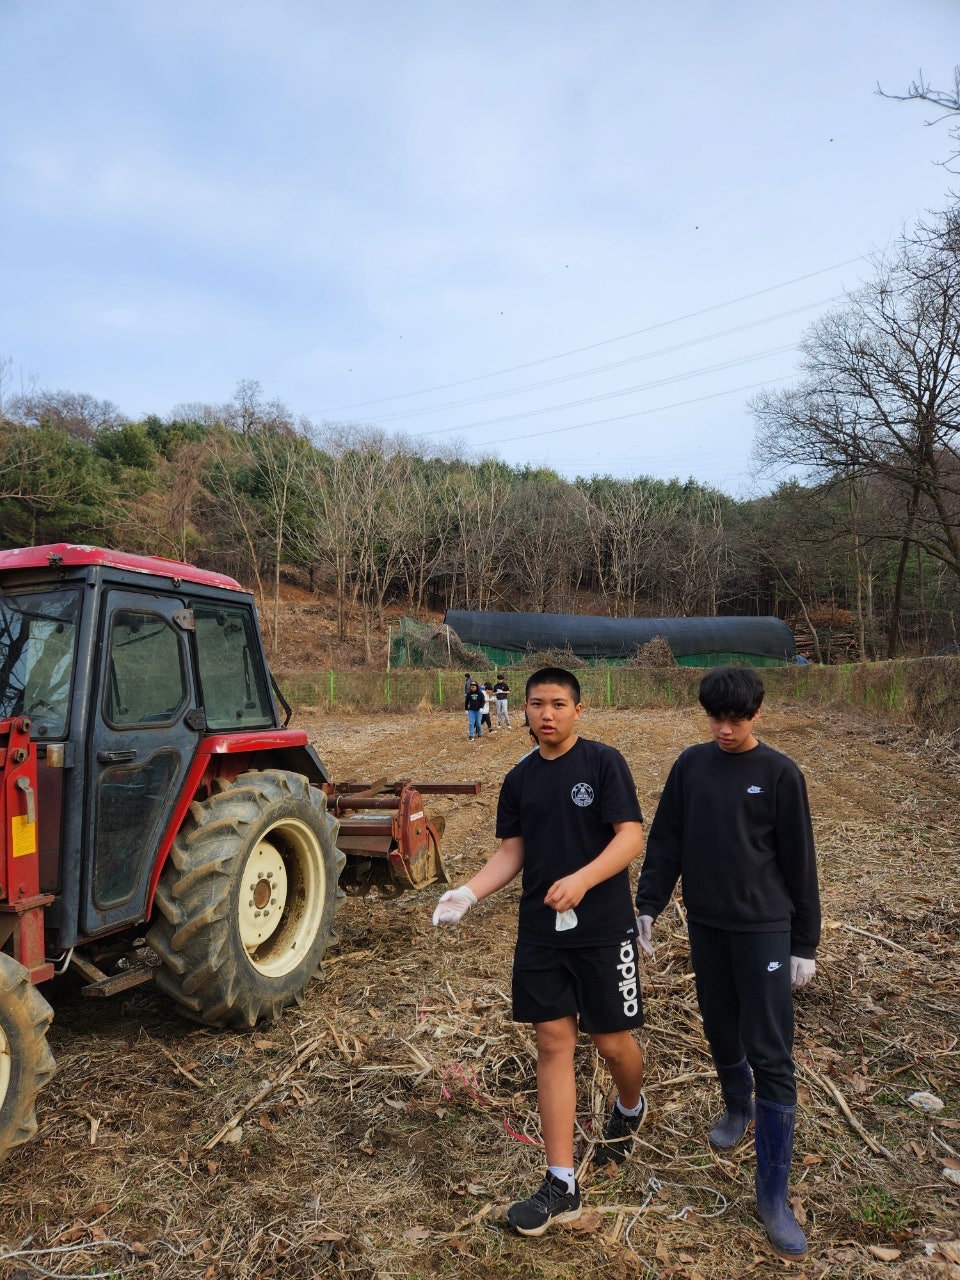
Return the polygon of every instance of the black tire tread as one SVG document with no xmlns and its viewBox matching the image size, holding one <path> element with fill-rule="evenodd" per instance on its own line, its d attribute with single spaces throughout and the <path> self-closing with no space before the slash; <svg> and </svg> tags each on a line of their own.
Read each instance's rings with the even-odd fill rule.
<svg viewBox="0 0 960 1280">
<path fill-rule="evenodd" d="M 0 1108 L 0 1161 L 14 1148 L 29 1141 L 37 1131 L 36 1095 L 52 1078 L 56 1071 L 56 1065 L 46 1037 L 53 1015 L 52 1008 L 32 984 L 26 969 L 6 953 L 0 953 L 0 1015 L 14 1058 L 8 1089 Z"/>
<path fill-rule="evenodd" d="M 233 783 L 220 786 L 207 800 L 193 803 L 168 858 L 155 895 L 155 918 L 146 938 L 162 962 L 155 978 L 159 987 L 181 1006 L 186 1015 L 209 1025 L 251 1027 L 262 1019 L 274 1019 L 288 1003 L 299 1002 L 327 946 L 334 940 L 331 926 L 317 943 L 313 965 L 284 991 L 259 990 L 237 958 L 232 895 L 238 856 L 248 832 L 268 808 L 281 803 L 296 805 L 321 833 L 329 888 L 334 892 L 333 912 L 323 911 L 329 925 L 344 896 L 337 882 L 345 857 L 335 846 L 337 823 L 327 812 L 325 795 L 300 775 L 280 769 L 241 774 Z"/>
</svg>

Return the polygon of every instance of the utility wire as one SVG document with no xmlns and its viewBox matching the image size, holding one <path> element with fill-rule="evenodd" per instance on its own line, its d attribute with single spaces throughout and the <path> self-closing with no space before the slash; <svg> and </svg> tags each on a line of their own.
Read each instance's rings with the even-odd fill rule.
<svg viewBox="0 0 960 1280">
<path fill-rule="evenodd" d="M 551 428 L 543 431 L 529 433 L 488 441 L 481 447 L 485 448 L 506 443 L 575 431 L 593 427 L 617 423 L 640 417 L 701 403 L 726 396 L 765 388 L 787 380 L 795 375 L 789 374 L 781 377 L 730 389 L 683 401 L 637 411 L 604 419 L 562 427 Z"/>
<path fill-rule="evenodd" d="M 493 392 L 416 409 L 404 410 L 377 416 L 376 421 L 380 424 L 396 421 L 407 421 L 414 418 L 504 398 L 606 372 L 672 354 L 815 309 L 824 307 L 838 300 L 838 294 L 805 305 L 695 338 L 588 369 Z"/>
<path fill-rule="evenodd" d="M 781 346 L 670 376 L 619 390 L 597 394 L 580 399 L 506 415 L 457 426 L 450 426 L 427 432 L 419 433 L 423 438 L 478 429 L 483 427 L 540 416 L 550 413 L 605 401 L 685 381 L 784 353 L 795 349 L 795 342 Z"/>
<path fill-rule="evenodd" d="M 645 334 L 737 304 L 819 276 L 863 260 L 863 254 L 747 294 L 632 331 L 560 353 L 487 373 L 418 390 L 338 406 L 309 414 L 313 417 L 324 417 L 332 413 L 405 399 L 466 385 L 545 364 Z"/>
</svg>

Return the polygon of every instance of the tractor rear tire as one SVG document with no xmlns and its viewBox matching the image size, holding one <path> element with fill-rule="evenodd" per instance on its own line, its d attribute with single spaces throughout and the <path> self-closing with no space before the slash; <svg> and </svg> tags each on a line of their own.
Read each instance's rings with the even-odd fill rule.
<svg viewBox="0 0 960 1280">
<path fill-rule="evenodd" d="M 155 894 L 155 921 L 146 938 L 162 962 L 155 981 L 191 1018 L 209 1025 L 249 1028 L 301 999 L 331 940 L 334 915 L 344 896 L 337 883 L 346 858 L 336 847 L 338 824 L 327 812 L 326 795 L 299 774 L 278 770 L 244 773 L 203 801 L 194 802 L 175 841 Z"/>
<path fill-rule="evenodd" d="M 56 1066 L 45 1036 L 53 1017 L 53 1010 L 32 984 L 27 970 L 7 953 L 0 952 L 0 1161 L 13 1148 L 30 1140 L 38 1129 L 35 1111 L 36 1095 L 55 1074 Z"/>
</svg>

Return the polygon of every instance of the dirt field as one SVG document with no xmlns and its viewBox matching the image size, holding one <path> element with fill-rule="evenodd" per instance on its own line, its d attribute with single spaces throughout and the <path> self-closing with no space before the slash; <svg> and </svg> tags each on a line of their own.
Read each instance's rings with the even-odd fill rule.
<svg viewBox="0 0 960 1280">
<path fill-rule="evenodd" d="M 438 889 L 389 901 L 347 900 L 338 919 L 339 937 L 303 1007 L 249 1034 L 215 1032 L 184 1021 L 151 986 L 102 1002 L 81 1000 L 67 978 L 45 990 L 57 1010 L 50 1038 L 60 1072 L 40 1098 L 38 1138 L 3 1164 L 0 1197 L 0 1275 L 219 1277 L 612 1277 L 924 1277 L 960 1276 L 960 878 L 957 853 L 960 780 L 938 769 L 921 744 L 893 730 L 779 706 L 765 712 L 760 735 L 798 759 L 807 774 L 818 840 L 826 923 L 816 982 L 797 995 L 800 1105 L 793 1189 L 812 1244 L 804 1264 L 784 1265 L 768 1250 L 752 1204 L 753 1149 L 747 1140 L 727 1159 L 711 1153 L 704 1133 L 717 1101 L 693 998 L 679 905 L 656 922 L 657 959 L 644 973 L 650 1119 L 625 1170 L 613 1179 L 587 1170 L 584 1218 L 530 1242 L 503 1228 L 502 1208 L 541 1178 L 530 1033 L 509 1021 L 508 985 L 516 896 L 512 888 L 477 908 L 458 930 L 438 934 L 429 922 Z M 339 779 L 387 776 L 483 781 L 480 798 L 439 798 L 428 807 L 448 817 L 444 848 L 452 881 L 461 882 L 491 852 L 498 781 L 528 747 L 523 729 L 468 744 L 463 715 L 319 719 L 306 724 L 331 773 Z M 582 732 L 620 746 L 634 770 L 645 815 L 651 816 L 669 763 L 703 728 L 696 712 L 586 712 Z M 580 1156 L 587 1156 L 610 1086 L 585 1042 L 580 1052 Z M 914 1091 L 929 1091 L 945 1104 L 935 1119 L 910 1105 Z"/>
</svg>

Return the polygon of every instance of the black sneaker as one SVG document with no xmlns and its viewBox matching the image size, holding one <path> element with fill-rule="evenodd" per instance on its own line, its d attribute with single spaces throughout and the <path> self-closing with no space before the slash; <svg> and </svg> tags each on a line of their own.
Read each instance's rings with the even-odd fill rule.
<svg viewBox="0 0 960 1280">
<path fill-rule="evenodd" d="M 539 1236 L 545 1233 L 551 1223 L 577 1220 L 582 1212 L 579 1186 L 575 1183 L 575 1188 L 572 1193 L 568 1191 L 566 1182 L 548 1172 L 540 1188 L 528 1199 L 512 1204 L 507 1213 L 507 1218 L 511 1226 L 520 1234 L 526 1236 Z"/>
<path fill-rule="evenodd" d="M 635 1137 L 647 1117 L 647 1105 L 645 1097 L 641 1092 L 640 1099 L 640 1110 L 636 1116 L 625 1115 L 615 1103 L 607 1124 L 602 1142 L 597 1143 L 594 1155 L 595 1163 L 602 1165 L 612 1161 L 619 1166 L 624 1162 L 632 1148 Z"/>
</svg>

